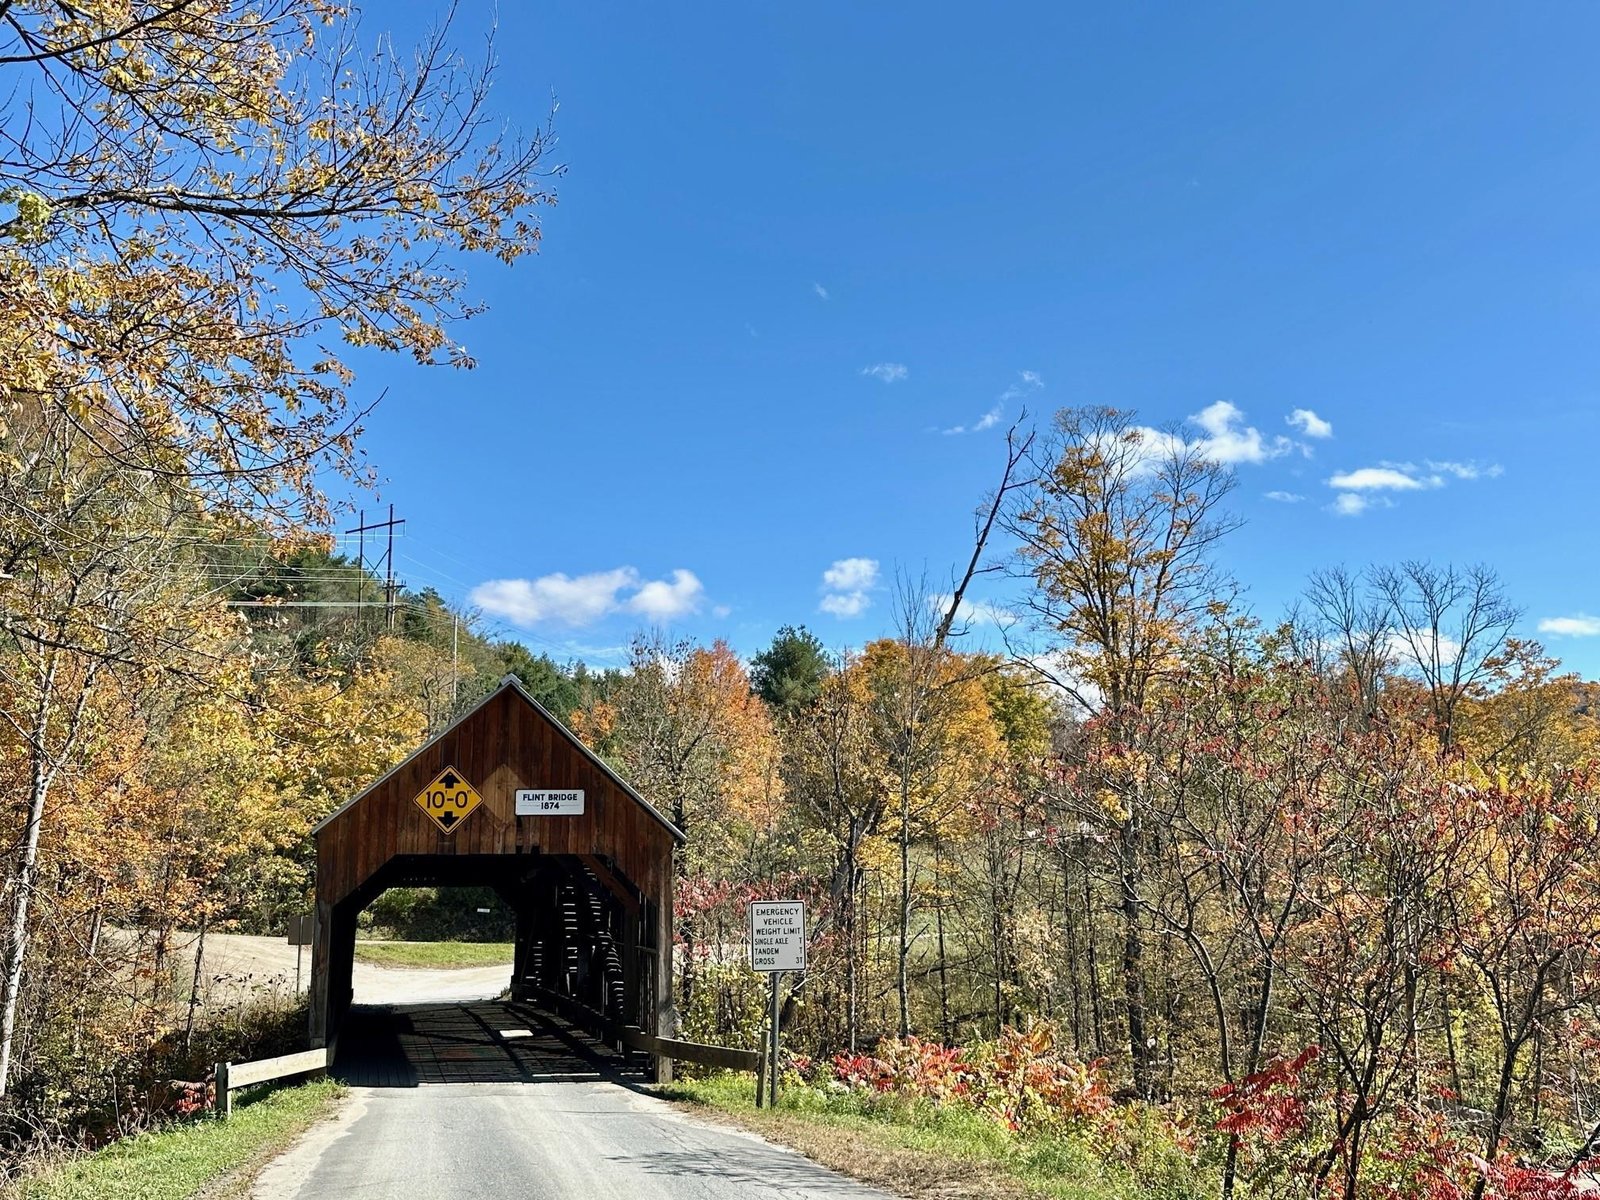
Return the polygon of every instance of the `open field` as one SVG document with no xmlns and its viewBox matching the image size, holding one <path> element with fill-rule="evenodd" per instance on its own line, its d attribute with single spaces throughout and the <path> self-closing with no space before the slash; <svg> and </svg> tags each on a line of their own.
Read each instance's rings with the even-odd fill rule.
<svg viewBox="0 0 1600 1200">
<path fill-rule="evenodd" d="M 509 945 L 448 943 L 367 943 L 359 943 L 353 979 L 356 1003 L 369 1004 L 426 1003 L 476 999 L 496 995 L 509 985 L 511 957 Z M 202 971 L 206 988 L 225 999 L 243 993 L 290 993 L 294 990 L 296 949 L 281 938 L 214 933 L 207 938 Z M 301 954 L 301 989 L 310 984 L 310 947 Z M 383 947 L 370 957 L 362 951 Z M 392 947 L 410 947 L 415 949 L 387 950 Z"/>
<path fill-rule="evenodd" d="M 368 941 L 356 943 L 355 959 L 358 964 L 364 963 L 382 967 L 405 969 L 460 969 L 510 965 L 513 960 L 513 944 L 507 943 Z"/>
</svg>

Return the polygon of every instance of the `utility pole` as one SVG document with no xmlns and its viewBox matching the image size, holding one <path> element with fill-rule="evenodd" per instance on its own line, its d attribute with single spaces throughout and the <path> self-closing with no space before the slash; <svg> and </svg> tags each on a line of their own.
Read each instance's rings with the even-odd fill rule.
<svg viewBox="0 0 1600 1200">
<path fill-rule="evenodd" d="M 394 505 L 390 503 L 388 521 L 370 524 L 366 523 L 363 509 L 358 512 L 358 526 L 345 532 L 359 535 L 358 550 L 358 585 L 357 605 L 359 621 L 367 563 L 365 556 L 365 533 L 370 532 L 387 531 L 387 547 L 380 561 L 384 571 L 385 630 L 392 633 L 395 625 L 397 590 L 394 574 L 393 542 L 395 528 L 406 523 L 403 519 L 397 520 L 394 516 Z"/>
</svg>

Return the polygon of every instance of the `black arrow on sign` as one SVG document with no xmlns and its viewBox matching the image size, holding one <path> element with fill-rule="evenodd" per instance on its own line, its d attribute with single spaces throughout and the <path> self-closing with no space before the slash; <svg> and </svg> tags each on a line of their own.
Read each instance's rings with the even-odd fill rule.
<svg viewBox="0 0 1600 1200">
<path fill-rule="evenodd" d="M 440 823 L 448 830 L 458 819 L 457 815 L 452 812 L 446 812 L 439 817 Z"/>
<path fill-rule="evenodd" d="M 444 788 L 453 790 L 459 786 L 459 781 L 452 771 L 446 775 L 440 782 Z"/>
</svg>

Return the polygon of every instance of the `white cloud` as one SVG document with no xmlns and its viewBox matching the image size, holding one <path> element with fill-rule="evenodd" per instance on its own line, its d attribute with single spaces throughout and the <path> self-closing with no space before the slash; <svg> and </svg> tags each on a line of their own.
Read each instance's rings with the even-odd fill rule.
<svg viewBox="0 0 1600 1200">
<path fill-rule="evenodd" d="M 697 611 L 704 597 L 704 587 L 692 572 L 681 568 L 673 571 L 671 582 L 659 580 L 645 582 L 626 603 L 628 611 L 656 620 L 669 620 Z"/>
<path fill-rule="evenodd" d="M 553 623 L 576 628 L 590 625 L 613 613 L 626 611 L 657 619 L 667 619 L 698 610 L 704 595 L 703 587 L 693 573 L 683 569 L 674 570 L 671 580 L 643 581 L 632 566 L 574 576 L 559 571 L 534 579 L 491 580 L 477 586 L 470 595 L 471 604 L 522 627 Z"/>
<path fill-rule="evenodd" d="M 848 593 L 825 595 L 819 604 L 820 611 L 842 618 L 852 618 L 860 615 L 871 603 L 870 599 L 862 590 Z"/>
<path fill-rule="evenodd" d="M 1280 436 L 1267 441 L 1258 429 L 1243 424 L 1243 412 L 1229 401 L 1217 401 L 1188 419 L 1209 435 L 1196 444 L 1201 454 L 1210 461 L 1229 465 L 1241 463 L 1258 464 L 1285 454 L 1295 447 L 1290 439 Z"/>
<path fill-rule="evenodd" d="M 837 560 L 822 573 L 822 589 L 826 592 L 819 604 L 819 610 L 841 618 L 857 617 L 871 605 L 871 599 L 868 592 L 879 584 L 879 561 L 861 556 Z"/>
<path fill-rule="evenodd" d="M 1329 486 L 1340 489 L 1363 490 L 1414 490 L 1423 488 L 1431 484 L 1393 465 L 1377 466 L 1336 474 L 1328 479 Z"/>
<path fill-rule="evenodd" d="M 1265 493 L 1265 498 L 1276 502 L 1292 504 L 1304 501 L 1306 497 L 1300 494 L 1281 490 L 1273 490 Z"/>
<path fill-rule="evenodd" d="M 812 286 L 815 294 L 821 299 L 826 301 L 831 298 L 828 290 L 819 282 L 814 282 Z"/>
<path fill-rule="evenodd" d="M 879 576 L 879 561 L 864 557 L 852 557 L 835 561 L 823 574 L 823 584 L 826 591 L 847 591 L 868 589 L 876 586 Z"/>
<path fill-rule="evenodd" d="M 1296 408 L 1286 418 L 1286 423 L 1307 437 L 1318 439 L 1330 438 L 1334 433 L 1331 423 L 1321 418 L 1313 410 Z"/>
<path fill-rule="evenodd" d="M 964 598 L 956 610 L 956 624 L 978 625 L 982 624 L 1007 626 L 1017 623 L 1017 615 L 996 604 L 983 601 L 972 601 Z M 952 594 L 933 594 L 927 598 L 931 610 L 941 617 L 947 610 L 953 598 Z"/>
<path fill-rule="evenodd" d="M 1537 625 L 1538 632 L 1562 636 L 1581 637 L 1600 636 L 1600 617 L 1593 617 L 1580 613 L 1574 615 L 1540 619 Z"/>
<path fill-rule="evenodd" d="M 881 362 L 861 368 L 860 375 L 875 378 L 887 384 L 903 381 L 907 378 L 909 373 L 906 365 L 901 363 L 887 362 Z"/>
<path fill-rule="evenodd" d="M 1037 372 L 1028 370 L 1024 370 L 1018 373 L 1023 383 L 1034 387 L 1044 387 L 1041 375 Z"/>
<path fill-rule="evenodd" d="M 1439 634 L 1435 642 L 1432 634 L 1425 630 L 1413 630 L 1408 634 L 1400 630 L 1392 629 L 1382 636 L 1382 649 L 1386 657 L 1408 667 L 1423 665 L 1419 658 L 1419 653 L 1431 663 L 1436 655 L 1439 662 L 1447 664 L 1455 662 L 1461 654 L 1461 644 L 1447 634 Z"/>
<path fill-rule="evenodd" d="M 1342 516 L 1357 516 L 1364 512 L 1371 506 L 1372 502 L 1370 498 L 1358 492 L 1341 492 L 1336 497 L 1333 504 L 1329 506 L 1331 511 Z"/>
<path fill-rule="evenodd" d="M 1258 464 L 1281 457 L 1294 449 L 1297 443 L 1280 435 L 1269 440 L 1255 427 L 1242 424 L 1244 413 L 1229 401 L 1218 401 L 1186 419 L 1199 427 L 1207 436 L 1191 441 L 1178 434 L 1145 426 L 1136 426 L 1133 431 L 1139 435 L 1140 470 L 1155 470 L 1162 461 L 1187 453 L 1192 453 L 1212 462 L 1228 465 L 1245 463 Z"/>
<path fill-rule="evenodd" d="M 1410 462 L 1380 461 L 1378 465 L 1334 474 L 1325 481 L 1329 486 L 1341 490 L 1329 510 L 1342 515 L 1356 515 L 1374 506 L 1392 507 L 1394 503 L 1385 493 L 1444 488 L 1452 477 L 1461 481 L 1496 477 L 1504 472 L 1498 464 L 1483 468 L 1473 462 L 1426 461 L 1423 470 Z"/>
<path fill-rule="evenodd" d="M 715 605 L 712 610 L 714 616 L 720 619 L 728 618 L 733 611 L 731 607 L 727 605 Z"/>
</svg>

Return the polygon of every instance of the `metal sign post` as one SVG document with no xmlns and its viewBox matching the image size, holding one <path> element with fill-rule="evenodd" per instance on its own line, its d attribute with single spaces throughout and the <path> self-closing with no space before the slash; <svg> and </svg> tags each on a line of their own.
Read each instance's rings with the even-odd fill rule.
<svg viewBox="0 0 1600 1200">
<path fill-rule="evenodd" d="M 768 974 L 770 987 L 768 1026 L 763 1042 L 763 1057 L 765 1061 L 765 1078 L 758 1072 L 756 1102 L 758 1108 L 765 1102 L 773 1106 L 777 1105 L 780 1050 L 780 1026 L 779 979 L 784 972 L 806 970 L 805 907 L 802 901 L 752 902 L 749 906 L 751 964 L 756 971 Z"/>
</svg>

